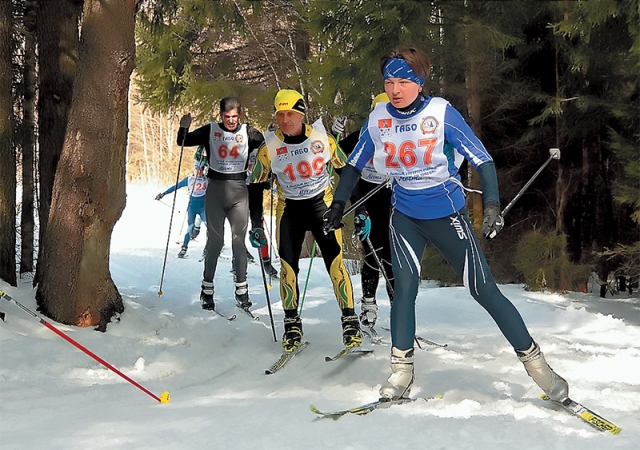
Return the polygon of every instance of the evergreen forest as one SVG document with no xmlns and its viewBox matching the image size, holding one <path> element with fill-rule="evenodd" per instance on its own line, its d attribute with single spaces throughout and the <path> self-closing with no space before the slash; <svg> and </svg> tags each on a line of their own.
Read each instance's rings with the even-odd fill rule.
<svg viewBox="0 0 640 450">
<path fill-rule="evenodd" d="M 429 54 L 433 68 L 425 87 L 431 96 L 445 97 L 464 117 L 495 159 L 503 208 L 517 198 L 505 217 L 506 225 L 496 239 L 482 241 L 496 280 L 505 283 L 523 283 L 530 289 L 585 290 L 590 276 L 602 284 L 601 296 L 614 284 L 619 291 L 636 285 L 640 276 L 640 12 L 638 0 L 487 1 L 483 0 L 1 0 L 0 5 L 0 118 L 0 278 L 14 286 L 20 278 L 32 279 L 41 312 L 61 322 L 104 329 L 112 317 L 123 311 L 122 300 L 108 270 L 109 236 L 123 209 L 127 183 L 172 182 L 189 171 L 193 148 L 182 151 L 175 141 L 180 117 L 189 111 L 196 126 L 219 120 L 219 100 L 233 94 L 243 102 L 244 120 L 264 132 L 273 120 L 273 100 L 278 89 L 296 89 L 306 98 L 308 123 L 321 118 L 328 129 L 337 116 L 347 115 L 347 133 L 360 129 L 368 115 L 373 97 L 383 91 L 379 56 L 400 44 L 414 45 Z M 423 276 L 445 285 L 458 283 L 437 251 L 428 250 L 423 258 Z M 483 220 L 480 195 L 471 194 L 466 201 L 475 226 Z M 473 189 L 481 188 L 470 164 L 462 167 L 463 182 Z M 518 193 L 544 164 L 544 168 L 519 198 Z M 559 149 L 561 157 L 550 161 L 550 149 Z"/>
</svg>

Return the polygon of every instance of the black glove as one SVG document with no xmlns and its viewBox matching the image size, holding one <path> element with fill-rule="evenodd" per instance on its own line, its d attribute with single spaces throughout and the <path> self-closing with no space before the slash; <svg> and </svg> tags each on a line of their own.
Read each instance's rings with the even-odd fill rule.
<svg viewBox="0 0 640 450">
<path fill-rule="evenodd" d="M 481 232 L 486 238 L 493 238 L 500 232 L 504 225 L 504 220 L 501 213 L 500 206 L 497 204 L 489 204 L 484 207 L 484 217 Z"/>
<path fill-rule="evenodd" d="M 342 220 L 345 204 L 340 201 L 334 201 L 331 205 L 329 209 L 323 214 L 323 230 L 325 234 L 338 229 L 344 226 Z"/>
<path fill-rule="evenodd" d="M 190 113 L 186 113 L 188 114 L 183 115 L 180 121 L 180 127 L 183 128 L 189 129 L 190 125 L 191 125 L 192 119 Z"/>
<path fill-rule="evenodd" d="M 159 193 L 155 198 L 155 200 L 160 200 L 166 195 L 163 193 Z"/>
</svg>

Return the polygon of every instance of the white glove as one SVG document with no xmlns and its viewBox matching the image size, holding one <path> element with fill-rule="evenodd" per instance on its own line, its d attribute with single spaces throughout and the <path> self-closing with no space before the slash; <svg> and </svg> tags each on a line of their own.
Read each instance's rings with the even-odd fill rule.
<svg viewBox="0 0 640 450">
<path fill-rule="evenodd" d="M 343 115 L 335 119 L 331 128 L 332 133 L 336 136 L 343 133 L 345 129 L 345 125 L 347 120 L 347 116 Z"/>
</svg>

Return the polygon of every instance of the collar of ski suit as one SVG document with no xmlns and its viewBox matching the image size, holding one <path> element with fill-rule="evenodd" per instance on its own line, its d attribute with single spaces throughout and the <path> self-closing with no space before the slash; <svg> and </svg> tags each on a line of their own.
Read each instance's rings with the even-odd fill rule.
<svg viewBox="0 0 640 450">
<path fill-rule="evenodd" d="M 400 109 L 394 108 L 389 102 L 388 105 L 387 110 L 393 117 L 401 119 L 413 116 L 420 111 L 429 103 L 430 97 L 426 97 L 421 94 L 419 94 L 417 98 L 408 106 L 404 108 Z"/>
<path fill-rule="evenodd" d="M 309 138 L 313 129 L 311 125 L 303 123 L 303 130 L 301 134 L 295 136 L 291 136 L 284 134 L 279 128 L 275 132 L 276 136 L 284 142 L 288 144 L 299 144 L 303 142 Z"/>
</svg>

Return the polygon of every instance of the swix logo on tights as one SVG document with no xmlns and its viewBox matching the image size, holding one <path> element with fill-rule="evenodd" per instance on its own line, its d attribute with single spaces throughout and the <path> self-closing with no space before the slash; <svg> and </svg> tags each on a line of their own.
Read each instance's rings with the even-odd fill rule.
<svg viewBox="0 0 640 450">
<path fill-rule="evenodd" d="M 454 228 L 456 231 L 459 238 L 459 239 L 464 240 L 462 239 L 467 239 L 467 236 L 458 217 L 451 217 L 451 224 Z"/>
</svg>

